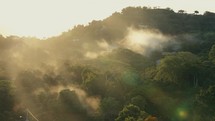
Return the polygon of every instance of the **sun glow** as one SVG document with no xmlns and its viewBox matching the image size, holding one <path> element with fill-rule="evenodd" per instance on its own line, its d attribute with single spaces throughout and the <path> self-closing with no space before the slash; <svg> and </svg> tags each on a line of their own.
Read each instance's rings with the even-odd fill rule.
<svg viewBox="0 0 215 121">
<path fill-rule="evenodd" d="M 189 12 L 193 12 L 195 10 L 199 10 L 201 14 L 205 11 L 215 11 L 214 7 L 215 1 L 211 1 L 207 0 L 203 1 L 198 1 L 190 0 L 189 2 L 184 0 L 170 0 L 172 1 L 166 0 L 128 0 L 110 0 L 106 1 L 102 0 L 91 0 L 89 1 L 79 0 L 22 0 L 0 0 L 0 13 L 1 17 L 0 24 L 0 33 L 6 36 L 10 35 L 27 36 L 35 36 L 40 38 L 53 36 L 58 35 L 67 30 L 78 24 L 87 24 L 93 20 L 101 20 L 109 16 L 116 11 L 120 11 L 124 8 L 130 6 L 146 6 L 155 7 L 155 6 L 163 8 L 170 7 L 176 11 L 179 9 L 183 9 Z"/>
<path fill-rule="evenodd" d="M 188 115 L 187 111 L 184 109 L 178 109 L 178 114 L 179 118 L 184 119 L 186 119 Z"/>
</svg>

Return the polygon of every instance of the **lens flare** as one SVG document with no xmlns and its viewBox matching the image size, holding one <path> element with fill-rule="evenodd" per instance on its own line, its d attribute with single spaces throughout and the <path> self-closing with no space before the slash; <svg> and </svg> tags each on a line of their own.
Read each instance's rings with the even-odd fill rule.
<svg viewBox="0 0 215 121">
<path fill-rule="evenodd" d="M 177 110 L 177 114 L 180 119 L 186 119 L 188 117 L 188 113 L 186 109 L 182 108 L 180 108 Z"/>
</svg>

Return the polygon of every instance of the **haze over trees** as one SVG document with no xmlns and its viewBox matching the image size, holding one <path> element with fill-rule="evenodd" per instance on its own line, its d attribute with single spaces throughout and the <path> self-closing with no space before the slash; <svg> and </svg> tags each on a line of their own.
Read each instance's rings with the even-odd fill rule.
<svg viewBox="0 0 215 121">
<path fill-rule="evenodd" d="M 78 25 L 59 36 L 49 38 L 45 40 L 34 38 L 12 36 L 6 37 L 0 36 L 0 121 L 25 121 L 27 117 L 32 121 L 34 120 L 32 116 L 27 116 L 25 111 L 30 110 L 39 121 L 129 121 L 211 121 L 215 120 L 215 28 L 215 13 L 207 11 L 202 15 L 196 10 L 193 14 L 189 14 L 182 10 L 175 12 L 169 8 L 165 9 L 157 8 L 153 9 L 145 7 L 128 7 L 119 12 L 115 12 L 109 17 L 102 20 L 90 22 L 88 25 Z"/>
</svg>

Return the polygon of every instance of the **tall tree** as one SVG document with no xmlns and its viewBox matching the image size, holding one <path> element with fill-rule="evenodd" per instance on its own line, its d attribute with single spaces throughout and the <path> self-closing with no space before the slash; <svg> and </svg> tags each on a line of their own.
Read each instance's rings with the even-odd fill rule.
<svg viewBox="0 0 215 121">
<path fill-rule="evenodd" d="M 127 105 L 121 110 L 123 111 L 120 111 L 118 117 L 114 120 L 117 121 L 137 121 L 141 120 L 140 121 L 145 119 L 146 118 L 148 114 L 144 111 L 140 110 L 140 108 L 138 106 L 131 104 Z"/>
<path fill-rule="evenodd" d="M 13 108 L 15 103 L 14 96 L 10 82 L 7 80 L 0 80 L 0 120 L 5 121 L 11 121 L 15 120 L 13 116 L 14 112 L 13 113 Z"/>
<path fill-rule="evenodd" d="M 198 57 L 195 55 L 189 52 L 179 52 L 177 53 L 168 55 L 161 59 L 160 62 L 157 67 L 157 73 L 155 77 L 156 80 L 160 80 L 160 81 L 173 83 L 181 85 L 192 85 L 197 86 L 198 84 L 199 69 L 198 69 L 200 61 Z"/>
<path fill-rule="evenodd" d="M 215 63 L 215 45 L 213 45 L 210 50 L 209 55 L 209 59 L 213 62 Z"/>
</svg>

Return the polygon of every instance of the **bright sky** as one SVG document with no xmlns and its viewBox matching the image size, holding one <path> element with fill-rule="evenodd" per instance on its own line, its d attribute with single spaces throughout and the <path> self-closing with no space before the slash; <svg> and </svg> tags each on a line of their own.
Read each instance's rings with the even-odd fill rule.
<svg viewBox="0 0 215 121">
<path fill-rule="evenodd" d="M 86 24 L 94 20 L 101 20 L 109 16 L 116 11 L 120 11 L 124 8 L 130 6 L 149 6 L 151 7 L 158 6 L 162 8 L 170 7 L 175 11 L 182 9 L 190 13 L 193 13 L 193 11 L 197 10 L 201 13 L 208 11 L 215 12 L 215 0 L 0 0 L 0 34 L 7 36 L 11 35 L 26 36 L 35 36 L 40 38 L 53 36 L 61 34 L 62 32 L 72 28 L 74 25 L 81 24 Z"/>
</svg>

